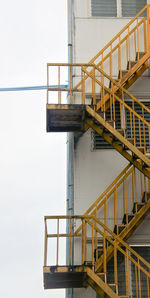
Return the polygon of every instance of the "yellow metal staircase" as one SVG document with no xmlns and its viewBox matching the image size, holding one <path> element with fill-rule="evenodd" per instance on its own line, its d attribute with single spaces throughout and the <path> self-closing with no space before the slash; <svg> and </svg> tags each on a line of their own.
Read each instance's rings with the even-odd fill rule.
<svg viewBox="0 0 150 298">
<path fill-rule="evenodd" d="M 135 275 L 136 297 L 149 298 L 150 296 L 150 264 L 146 261 L 130 247 L 118 236 L 114 233 L 98 219 L 91 216 L 45 216 L 45 243 L 44 266 L 43 270 L 44 274 L 44 285 L 45 289 L 60 288 L 67 288 L 71 287 L 77 288 L 81 287 L 85 288 L 89 285 L 102 297 L 131 297 L 132 293 L 132 289 L 130 287 L 130 269 L 132 265 L 132 274 Z M 61 249 L 60 242 L 62 238 L 69 238 L 69 265 L 65 266 L 60 265 L 60 259 Z M 47 251 L 48 241 L 52 241 L 52 239 L 56 239 L 56 264 L 50 267 L 47 263 L 47 255 L 53 251 Z M 78 246 L 80 242 L 80 250 L 81 256 L 77 265 L 73 265 L 71 261 L 72 259 L 72 245 L 73 241 Z M 69 220 L 70 233 L 60 233 L 60 220 Z M 47 221 L 56 221 L 56 232 L 52 234 L 49 234 Z M 113 261 L 110 273 L 109 269 L 108 250 L 113 246 Z M 102 252 L 101 256 L 97 261 L 95 254 L 99 242 L 103 243 L 101 247 Z M 71 227 L 73 222 L 74 225 L 82 225 L 82 232 L 76 233 L 73 232 Z M 101 270 L 98 270 L 98 266 L 99 260 L 102 260 Z M 120 256 L 122 258 L 121 267 L 119 261 Z M 120 277 L 122 274 L 122 280 L 120 285 Z M 144 288 L 142 287 L 142 283 L 144 283 Z M 87 242 L 90 238 L 92 240 Z"/>
<path fill-rule="evenodd" d="M 135 278 L 136 290 L 135 298 L 150 298 L 150 265 L 125 242 L 146 217 L 150 210 L 150 109 L 127 90 L 144 72 L 148 67 L 148 60 L 150 56 L 150 18 L 149 14 L 150 7 L 149 3 L 87 64 L 76 63 L 72 64 L 47 64 L 47 131 L 72 131 L 77 134 L 86 132 L 90 127 L 101 136 L 130 163 L 112 183 L 88 209 L 82 216 L 59 216 L 55 217 L 49 216 L 45 217 L 45 234 L 44 271 L 44 289 L 55 288 L 75 288 L 91 286 L 101 297 L 120 297 L 124 298 L 131 297 L 132 291 L 130 286 L 131 268 Z M 60 241 L 61 237 L 69 239 L 69 265 L 59 265 Z M 56 262 L 52 267 L 47 264 L 48 249 L 47 244 L 52 238 L 56 239 Z M 78 264 L 72 264 L 72 257 L 73 245 L 77 246 L 82 255 Z M 68 87 L 62 87 L 62 78 L 61 74 L 63 69 L 67 68 L 70 76 L 70 83 Z M 60 220 L 69 221 L 70 233 L 60 233 Z M 49 79 L 52 75 L 51 69 L 56 69 L 57 77 L 56 87 L 49 88 Z M 48 233 L 47 220 L 56 220 L 57 228 L 55 233 Z M 124 281 L 120 280 L 120 271 L 119 258 L 122 259 Z M 68 99 L 67 104 L 63 97 L 63 93 L 67 93 Z M 109 212 L 113 213 L 114 220 L 110 220 Z M 53 100 L 55 92 L 58 99 Z M 141 182 L 137 186 L 137 180 Z M 136 194 L 140 192 L 140 197 Z"/>
</svg>

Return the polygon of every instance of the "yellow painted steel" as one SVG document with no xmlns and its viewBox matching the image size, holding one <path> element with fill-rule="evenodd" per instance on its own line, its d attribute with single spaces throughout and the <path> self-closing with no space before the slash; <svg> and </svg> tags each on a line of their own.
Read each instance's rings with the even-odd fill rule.
<svg viewBox="0 0 150 298">
<path fill-rule="evenodd" d="M 81 262 L 78 266 L 78 270 L 81 271 L 81 267 L 82 265 L 82 271 L 87 273 L 87 275 L 90 279 L 89 285 L 93 287 L 98 294 L 101 291 L 106 294 L 110 297 L 119 297 L 118 294 L 111 290 L 111 286 L 107 282 L 107 278 L 103 283 L 98 273 L 100 268 L 104 270 L 103 271 L 104 275 L 107 275 L 106 265 L 111 256 L 110 255 L 110 250 L 114 258 L 114 285 L 116 285 L 116 289 L 118 289 L 118 271 L 119 265 L 117 259 L 117 255 L 118 251 L 124 258 L 125 262 L 125 291 L 124 296 L 131 296 L 131 291 L 129 283 L 129 269 L 132 265 L 135 270 L 137 292 L 141 295 L 142 292 L 141 287 L 141 272 L 142 274 L 142 278 L 145 278 L 147 282 L 147 286 L 144 291 L 147 291 L 147 298 L 149 294 L 150 265 L 150 264 L 144 260 L 144 259 L 122 240 L 122 238 L 114 233 L 101 221 L 93 216 L 85 216 L 45 216 L 45 222 L 52 220 L 56 220 L 57 230 L 56 234 L 52 234 L 50 238 L 60 238 L 64 235 L 65 236 L 70 238 L 75 237 L 74 241 L 76 241 L 76 235 L 72 230 L 69 235 L 63 234 L 59 234 L 59 223 L 60 219 L 69 220 L 69 221 L 74 220 L 81 223 L 82 221 L 82 234 L 78 235 L 79 239 L 81 239 Z M 101 238 L 103 245 L 103 254 L 95 260 L 95 247 L 94 230 L 96 230 L 98 235 L 98 242 Z M 56 268 L 55 266 L 52 272 L 48 263 L 44 264 L 44 273 L 51 272 L 51 276 L 53 272 L 67 272 L 69 267 L 65 266 L 61 267 L 62 266 L 56 263 Z M 88 241 L 88 247 L 90 244 L 91 250 L 91 259 L 89 259 L 87 264 L 85 250 L 85 248 L 87 245 L 88 234 L 91 230 L 91 242 Z M 56 251 L 58 252 L 58 256 L 57 260 L 58 262 L 61 249 L 56 240 Z M 47 230 L 45 236 L 48 240 L 49 235 Z M 70 245 L 69 249 L 71 252 L 72 248 Z M 47 255 L 46 248 L 45 247 L 45 252 Z M 86 229 L 84 228 L 86 223 Z M 85 263 L 87 267 L 84 267 Z M 75 268 L 76 271 L 76 265 Z"/>
</svg>

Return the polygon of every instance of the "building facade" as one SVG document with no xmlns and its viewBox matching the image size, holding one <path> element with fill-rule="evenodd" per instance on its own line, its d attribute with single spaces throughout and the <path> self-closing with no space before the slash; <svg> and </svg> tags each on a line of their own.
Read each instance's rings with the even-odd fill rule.
<svg viewBox="0 0 150 298">
<path fill-rule="evenodd" d="M 81 0 L 68 1 L 68 21 L 69 27 L 68 42 L 69 82 L 69 88 L 61 88 L 60 81 L 60 65 L 58 65 L 58 90 L 58 106 L 50 107 L 49 101 L 47 107 L 48 131 L 68 131 L 67 145 L 68 149 L 67 169 L 67 212 L 69 216 L 76 215 L 93 216 L 97 219 L 82 219 L 82 229 L 78 223 L 75 217 L 71 223 L 71 229 L 68 222 L 67 235 L 67 262 L 67 266 L 84 266 L 80 272 L 85 270 L 84 280 L 79 289 L 77 285 L 66 291 L 66 298 L 85 297 L 89 298 L 104 297 L 150 297 L 150 282 L 149 273 L 140 267 L 141 262 L 150 269 L 150 237 L 149 222 L 150 218 L 149 211 L 150 177 L 149 170 L 150 144 L 149 140 L 150 136 L 150 81 L 149 62 L 150 52 L 149 1 L 145 0 Z M 72 110 L 76 104 L 83 110 L 78 121 L 79 114 L 63 114 L 63 120 L 57 118 L 58 114 L 49 114 L 49 110 L 56 109 Z M 69 106 L 61 108 L 60 91 L 69 91 L 68 100 Z M 72 267 L 68 267 L 71 272 L 78 269 Z M 98 229 L 99 224 L 104 231 L 102 232 Z M 60 236 L 57 229 L 57 243 Z M 118 245 L 126 248 L 120 251 Z M 72 259 L 70 264 L 70 246 Z M 121 238 L 116 239 L 113 233 Z M 110 249 L 113 245 L 113 253 Z M 80 242 L 77 238 L 82 237 Z"/>
</svg>

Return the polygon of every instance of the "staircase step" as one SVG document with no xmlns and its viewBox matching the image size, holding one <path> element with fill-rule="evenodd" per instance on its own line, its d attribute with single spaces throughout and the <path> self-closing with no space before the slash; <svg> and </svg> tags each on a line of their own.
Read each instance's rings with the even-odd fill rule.
<svg viewBox="0 0 150 298">
<path fill-rule="evenodd" d="M 134 145 L 134 138 L 127 138 L 127 139 L 130 143 Z"/>
<path fill-rule="evenodd" d="M 107 282 L 107 277 L 106 273 L 102 272 L 98 272 L 100 273 L 97 273 L 97 277 L 98 275 L 106 284 Z"/>
<path fill-rule="evenodd" d="M 135 204 L 134 202 L 133 213 L 139 212 L 138 211 L 146 204 L 144 203 L 140 203 L 136 202 Z"/>
<path fill-rule="evenodd" d="M 146 192 L 144 192 L 143 195 L 142 202 L 145 203 L 146 203 L 146 201 L 150 199 L 150 193 Z"/>
<path fill-rule="evenodd" d="M 145 147 L 137 147 L 138 150 L 144 154 L 145 154 Z"/>
<path fill-rule="evenodd" d="M 125 134 L 125 129 L 117 129 L 117 130 L 123 137 Z"/>
<path fill-rule="evenodd" d="M 133 60 L 135 61 L 130 61 L 131 65 L 131 69 L 135 64 L 136 66 L 137 61 Z M 129 62 L 128 60 L 127 66 L 127 70 L 129 70 Z"/>
<path fill-rule="evenodd" d="M 123 224 L 125 224 L 125 225 L 129 223 L 134 217 L 134 214 L 132 213 L 130 214 L 124 214 L 123 220 Z"/>
<path fill-rule="evenodd" d="M 147 53 L 144 52 L 139 52 L 139 59 L 140 59 Z M 138 52 L 136 52 L 136 60 L 138 60 Z"/>
<path fill-rule="evenodd" d="M 107 124 L 108 122 L 110 126 L 111 125 L 113 128 L 115 126 L 115 122 L 117 121 L 113 120 L 107 120 Z"/>
<path fill-rule="evenodd" d="M 119 226 L 115 225 L 114 230 L 115 235 L 116 234 L 120 234 L 124 229 L 126 226 L 127 225 L 121 224 L 117 225 Z"/>
<path fill-rule="evenodd" d="M 85 261 L 84 264 L 84 266 L 92 267 L 93 266 L 92 261 Z"/>
<path fill-rule="evenodd" d="M 115 82 L 119 83 L 120 81 L 120 79 L 114 79 Z M 109 84 L 109 88 L 111 88 L 112 84 L 110 80 Z"/>
<path fill-rule="evenodd" d="M 103 253 L 103 247 L 101 246 L 102 247 L 97 247 L 94 252 L 94 258 L 96 262 L 99 258 L 100 258 Z"/>
<path fill-rule="evenodd" d="M 116 284 L 112 284 L 108 283 L 108 285 L 117 295 L 118 293 L 118 285 Z"/>
<path fill-rule="evenodd" d="M 118 79 L 121 79 L 121 75 L 122 73 L 122 77 L 126 75 L 128 72 L 128 70 L 121 70 L 120 72 L 119 70 Z"/>
</svg>

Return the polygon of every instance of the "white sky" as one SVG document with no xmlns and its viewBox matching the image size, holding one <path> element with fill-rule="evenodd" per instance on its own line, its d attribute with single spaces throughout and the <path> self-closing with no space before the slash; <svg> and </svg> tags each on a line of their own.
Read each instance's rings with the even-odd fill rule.
<svg viewBox="0 0 150 298">
<path fill-rule="evenodd" d="M 44 215 L 65 214 L 66 201 L 66 134 L 46 134 L 46 91 L 18 92 L 0 93 L 0 199 L 0 233 L 1 237 L 0 254 L 0 298 L 25 298 L 64 297 L 64 290 L 52 290 L 44 291 L 42 269 L 43 263 L 44 223 L 43 219 Z M 13 0 L 1 1 L 0 20 L 0 88 L 7 87 L 42 85 L 46 85 L 46 62 L 67 62 L 67 0 Z"/>
</svg>

